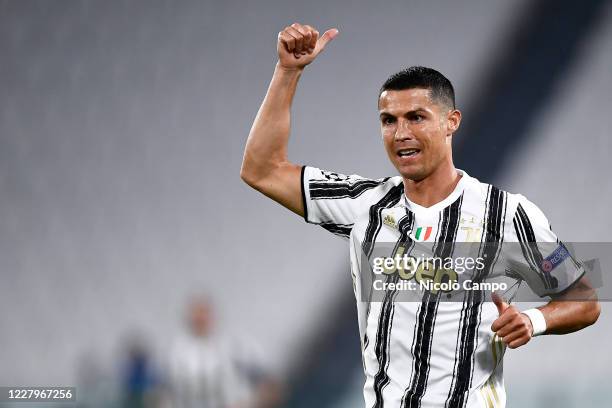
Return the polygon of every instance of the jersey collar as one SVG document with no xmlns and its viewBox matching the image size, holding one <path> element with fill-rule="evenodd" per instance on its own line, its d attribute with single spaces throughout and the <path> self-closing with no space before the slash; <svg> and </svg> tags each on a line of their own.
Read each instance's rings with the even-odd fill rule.
<svg viewBox="0 0 612 408">
<path fill-rule="evenodd" d="M 470 176 L 464 171 L 459 169 L 456 169 L 458 173 L 462 176 L 456 186 L 454 190 L 445 198 L 441 201 L 429 207 L 424 207 L 418 204 L 413 202 L 406 196 L 405 191 L 402 195 L 401 203 L 405 207 L 414 212 L 421 212 L 425 211 L 430 212 L 436 212 L 441 210 L 445 208 L 454 202 L 463 192 Z"/>
</svg>

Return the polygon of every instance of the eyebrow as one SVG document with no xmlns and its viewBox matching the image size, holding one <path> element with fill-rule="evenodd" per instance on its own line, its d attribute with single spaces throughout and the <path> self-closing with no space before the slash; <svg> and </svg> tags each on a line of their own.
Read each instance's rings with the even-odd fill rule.
<svg viewBox="0 0 612 408">
<path fill-rule="evenodd" d="M 404 115 L 413 115 L 419 113 L 427 113 L 428 111 L 423 108 L 418 107 L 418 108 L 405 112 Z M 397 116 L 387 111 L 381 111 L 379 115 L 379 117 L 388 116 L 396 117 Z"/>
</svg>

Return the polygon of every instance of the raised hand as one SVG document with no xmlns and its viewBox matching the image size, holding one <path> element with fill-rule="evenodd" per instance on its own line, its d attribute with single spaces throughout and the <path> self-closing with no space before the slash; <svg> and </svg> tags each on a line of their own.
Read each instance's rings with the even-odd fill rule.
<svg viewBox="0 0 612 408">
<path fill-rule="evenodd" d="M 313 61 L 323 50 L 328 43 L 340 32 L 334 28 L 327 30 L 323 35 L 319 37 L 319 32 L 311 26 L 294 23 L 279 32 L 278 36 L 277 47 L 279 58 L 279 64 L 282 68 L 289 69 L 302 69 Z"/>
</svg>

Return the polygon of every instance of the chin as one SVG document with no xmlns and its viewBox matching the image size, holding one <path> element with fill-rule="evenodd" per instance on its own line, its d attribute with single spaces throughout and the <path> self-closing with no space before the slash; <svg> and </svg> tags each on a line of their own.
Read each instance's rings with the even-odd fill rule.
<svg viewBox="0 0 612 408">
<path fill-rule="evenodd" d="M 412 171 L 408 172 L 404 171 L 405 172 L 400 172 L 400 175 L 405 179 L 411 180 L 414 181 L 420 181 L 424 179 L 427 175 L 421 172 L 416 172 Z"/>
<path fill-rule="evenodd" d="M 404 179 L 408 179 L 414 181 L 420 181 L 427 177 L 427 173 L 422 169 L 414 169 L 398 168 L 398 171 L 400 174 Z"/>
</svg>

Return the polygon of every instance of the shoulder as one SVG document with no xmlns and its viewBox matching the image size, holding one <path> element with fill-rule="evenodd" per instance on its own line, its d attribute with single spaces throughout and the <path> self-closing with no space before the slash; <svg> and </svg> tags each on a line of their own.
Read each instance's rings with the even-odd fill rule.
<svg viewBox="0 0 612 408">
<path fill-rule="evenodd" d="M 537 205 L 522 194 L 509 191 L 492 184 L 480 181 L 474 177 L 468 176 L 467 191 L 480 199 L 489 203 L 495 200 L 505 207 L 508 214 L 516 214 L 517 212 L 524 212 L 532 216 L 540 217 L 544 217 L 543 213 Z"/>
<path fill-rule="evenodd" d="M 373 200 L 402 183 L 402 179 L 399 175 L 394 177 L 372 178 L 364 177 L 357 174 L 346 174 L 338 172 L 325 170 L 316 167 L 304 166 L 302 172 L 302 181 L 304 186 L 308 191 L 308 197 L 313 200 L 324 199 L 358 198 L 364 195 Z"/>
<path fill-rule="evenodd" d="M 332 184 L 352 184 L 365 182 L 369 182 L 379 184 L 387 184 L 387 183 L 396 185 L 402 182 L 402 180 L 400 176 L 378 178 L 370 178 L 355 174 L 342 173 L 340 172 L 326 170 L 312 166 L 304 165 L 302 171 L 302 175 L 304 179 L 308 181 Z"/>
<path fill-rule="evenodd" d="M 483 200 L 489 201 L 493 199 L 503 200 L 509 211 L 514 213 L 519 206 L 526 208 L 531 211 L 541 211 L 535 204 L 522 194 L 509 191 L 490 183 L 483 182 L 474 177 L 467 175 L 464 171 L 464 175 L 467 176 L 466 191 L 471 194 Z"/>
</svg>

